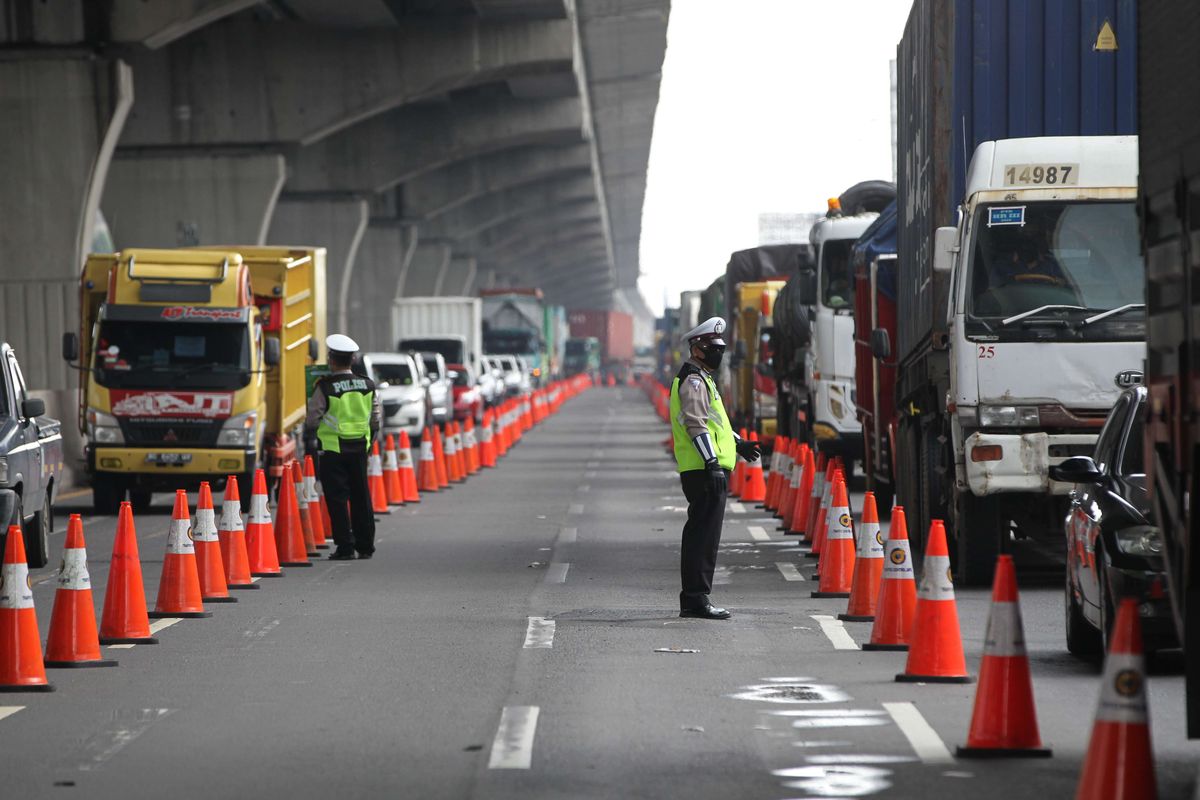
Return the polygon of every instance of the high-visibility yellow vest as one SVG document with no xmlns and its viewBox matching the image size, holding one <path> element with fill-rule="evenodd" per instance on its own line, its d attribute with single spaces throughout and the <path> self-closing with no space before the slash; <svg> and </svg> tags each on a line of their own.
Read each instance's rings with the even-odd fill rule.
<svg viewBox="0 0 1200 800">
<path fill-rule="evenodd" d="M 719 464 L 727 470 L 734 469 L 736 462 L 736 441 L 721 399 L 714 382 L 708 374 L 686 364 L 673 381 L 670 394 L 669 411 L 671 418 L 674 452 L 679 472 L 705 469 L 705 463 L 692 441 L 683 423 L 679 393 L 680 381 L 690 374 L 698 374 L 705 383 L 708 390 L 710 403 L 707 427 L 712 439 Z"/>
<path fill-rule="evenodd" d="M 317 437 L 324 452 L 341 453 L 343 440 L 363 442 L 364 447 L 370 443 L 370 420 L 373 406 L 375 386 L 371 380 L 357 375 L 341 374 L 322 378 L 320 385 L 327 402 L 327 408 L 318 425 Z"/>
</svg>

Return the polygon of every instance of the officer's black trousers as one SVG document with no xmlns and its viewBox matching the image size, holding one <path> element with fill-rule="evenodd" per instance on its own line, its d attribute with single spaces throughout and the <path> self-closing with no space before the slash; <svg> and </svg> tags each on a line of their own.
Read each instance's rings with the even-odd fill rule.
<svg viewBox="0 0 1200 800">
<path fill-rule="evenodd" d="M 320 456 L 320 477 L 329 513 L 335 547 L 341 552 L 357 551 L 364 554 L 374 553 L 375 523 L 367 476 L 367 452 L 322 452 Z"/>
<path fill-rule="evenodd" d="M 684 610 L 701 607 L 708 602 L 717 558 L 726 502 L 726 493 L 714 494 L 709 491 L 706 470 L 690 470 L 680 473 L 683 491 L 688 502 L 688 517 L 682 532 L 681 561 L 681 579 L 680 608 Z"/>
</svg>

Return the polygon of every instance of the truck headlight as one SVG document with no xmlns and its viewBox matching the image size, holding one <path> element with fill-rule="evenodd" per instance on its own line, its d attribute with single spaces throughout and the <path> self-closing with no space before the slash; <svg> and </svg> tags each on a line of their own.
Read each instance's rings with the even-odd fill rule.
<svg viewBox="0 0 1200 800">
<path fill-rule="evenodd" d="M 223 426 L 216 443 L 218 447 L 231 447 L 250 448 L 254 445 L 257 420 L 257 412 L 248 412 L 243 414 L 233 416 L 228 419 Z"/>
<path fill-rule="evenodd" d="M 1119 550 L 1128 555 L 1151 557 L 1159 556 L 1162 552 L 1162 539 L 1160 531 L 1152 526 L 1136 526 L 1116 531 L 1116 542 Z"/>
<path fill-rule="evenodd" d="M 846 407 L 844 403 L 844 391 L 841 386 L 834 385 L 829 387 L 829 397 L 828 399 L 830 411 L 834 419 L 839 420 L 843 419 L 846 415 Z"/>
<path fill-rule="evenodd" d="M 111 415 L 94 408 L 88 407 L 86 415 L 86 424 L 88 439 L 95 444 L 124 444 L 124 437 L 117 419 Z"/>
<path fill-rule="evenodd" d="M 983 427 L 1037 427 L 1040 423 L 1040 416 L 1037 406 L 981 406 L 978 410 L 979 424 Z"/>
</svg>

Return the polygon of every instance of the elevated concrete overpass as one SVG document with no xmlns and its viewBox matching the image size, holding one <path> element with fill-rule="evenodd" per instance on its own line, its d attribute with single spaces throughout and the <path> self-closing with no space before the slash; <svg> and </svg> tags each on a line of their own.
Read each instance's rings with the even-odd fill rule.
<svg viewBox="0 0 1200 800">
<path fill-rule="evenodd" d="M 19 349 L 31 388 L 45 392 L 53 414 L 72 416 L 74 378 L 57 353 L 60 334 L 77 325 L 77 272 L 91 249 L 231 243 L 319 244 L 327 247 L 330 328 L 346 330 L 371 349 L 390 346 L 389 305 L 395 295 L 475 293 L 480 287 L 540 285 L 550 300 L 574 308 L 618 308 L 648 315 L 636 290 L 641 213 L 648 153 L 665 47 L 669 0 L 106 0 L 14 0 L 0 17 L 0 214 L 0 291 L 5 317 L 3 337 Z"/>
</svg>

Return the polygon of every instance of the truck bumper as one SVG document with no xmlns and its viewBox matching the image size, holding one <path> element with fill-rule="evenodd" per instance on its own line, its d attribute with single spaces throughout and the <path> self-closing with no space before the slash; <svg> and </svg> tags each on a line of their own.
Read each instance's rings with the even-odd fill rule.
<svg viewBox="0 0 1200 800">
<path fill-rule="evenodd" d="M 229 474 L 243 474 L 256 460 L 255 450 L 245 451 L 224 449 L 172 450 L 165 448 L 97 447 L 89 451 L 89 466 L 93 473 L 127 477 L 129 484 L 151 489 L 163 489 L 184 488 L 202 480 L 223 479 Z M 191 456 L 187 463 L 166 464 L 147 459 L 163 453 Z"/>
<path fill-rule="evenodd" d="M 1046 493 L 1065 496 L 1071 489 L 1071 485 L 1050 480 L 1048 476 L 1049 466 L 1059 463 L 1079 449 L 1094 446 L 1098 434 L 1049 434 L 1042 432 L 1019 434 L 1002 434 L 975 432 L 966 438 L 964 445 L 965 472 L 970 490 L 976 497 L 1004 493 Z"/>
</svg>

